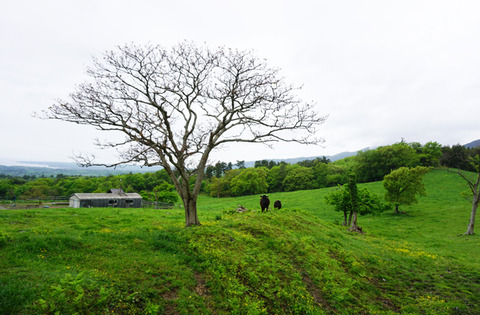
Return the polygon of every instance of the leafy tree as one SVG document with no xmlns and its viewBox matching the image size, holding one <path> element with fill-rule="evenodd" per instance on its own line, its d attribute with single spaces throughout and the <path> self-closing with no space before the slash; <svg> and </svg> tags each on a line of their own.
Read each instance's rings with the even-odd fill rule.
<svg viewBox="0 0 480 315">
<path fill-rule="evenodd" d="M 472 158 L 475 158 L 475 156 L 480 154 L 480 148 L 467 148 L 462 145 L 458 144 L 451 147 L 442 147 L 442 156 L 440 160 L 442 166 L 459 169 L 467 171 L 476 172 L 476 168 L 474 164 L 472 164 Z"/>
<path fill-rule="evenodd" d="M 296 164 L 298 164 L 305 167 L 314 167 L 319 164 L 327 164 L 331 162 L 329 159 L 324 156 L 322 158 L 318 157 L 314 159 L 301 161 Z"/>
<path fill-rule="evenodd" d="M 334 206 L 335 211 L 343 212 L 344 218 L 343 225 L 346 226 L 348 225 L 347 219 L 348 215 L 351 211 L 350 195 L 348 191 L 340 185 L 337 189 L 328 194 L 325 198 L 326 203 Z"/>
<path fill-rule="evenodd" d="M 126 187 L 131 187 L 132 191 L 132 192 L 144 190 L 146 189 L 146 186 L 144 178 L 142 174 L 126 174 L 128 175 L 124 175 L 124 180 L 123 185 L 128 186 Z"/>
<path fill-rule="evenodd" d="M 215 167 L 210 165 L 211 166 L 207 166 L 205 173 L 205 178 L 207 179 L 211 179 L 214 175 L 215 171 Z"/>
<path fill-rule="evenodd" d="M 417 197 L 419 195 L 421 196 L 426 194 L 426 190 L 423 181 L 423 177 L 429 170 L 429 168 L 419 166 L 414 168 L 402 167 L 392 172 L 384 177 L 383 185 L 386 190 L 385 199 L 395 205 L 395 213 L 399 214 L 399 205 L 410 205 L 418 202 Z"/>
<path fill-rule="evenodd" d="M 158 185 L 154 187 L 152 191 L 141 191 L 140 194 L 143 199 L 151 201 L 169 203 L 176 203 L 178 200 L 178 195 L 173 185 L 167 182 L 163 182 Z"/>
<path fill-rule="evenodd" d="M 97 143 L 100 147 L 118 149 L 120 161 L 112 164 L 97 162 L 93 156 L 79 155 L 76 160 L 86 166 L 96 165 L 113 166 L 135 162 L 146 166 L 161 165 L 169 175 L 184 204 L 186 226 L 200 225 L 197 213 L 197 198 L 201 190 L 206 166 L 211 152 L 223 144 L 243 142 L 268 144 L 280 141 L 286 141 L 304 144 L 318 144 L 324 141 L 316 136 L 316 127 L 324 122 L 325 118 L 317 114 L 311 105 L 303 102 L 296 96 L 297 88 L 285 83 L 278 70 L 270 67 L 264 61 L 247 52 L 220 48 L 213 50 L 188 43 L 183 43 L 168 49 L 158 46 L 127 45 L 105 54 L 103 60 L 96 60 L 88 72 L 91 81 L 78 85 L 68 101 L 59 101 L 42 114 L 44 118 L 66 121 L 95 127 L 100 130 L 119 132 L 125 136 L 123 140 Z M 196 181 L 191 188 L 190 178 L 195 176 Z"/>
<path fill-rule="evenodd" d="M 278 165 L 273 167 L 269 170 L 267 174 L 267 178 L 268 188 L 269 192 L 280 192 L 284 191 L 284 180 L 287 174 L 287 167 L 288 163 L 283 162 Z"/>
<path fill-rule="evenodd" d="M 218 198 L 229 195 L 231 193 L 230 188 L 230 183 L 227 179 L 222 177 L 222 178 L 213 177 L 211 180 L 209 187 L 209 193 L 211 197 L 216 197 Z"/>
<path fill-rule="evenodd" d="M 244 169 L 246 168 L 245 165 L 245 161 L 243 160 L 239 161 L 238 159 L 235 165 L 236 167 L 236 168 L 240 169 Z"/>
<path fill-rule="evenodd" d="M 476 155 L 475 157 L 470 158 L 470 163 L 474 169 L 475 167 L 476 173 L 474 177 L 472 173 L 467 173 L 457 168 L 457 173 L 467 182 L 469 189 L 469 194 L 471 198 L 472 202 L 472 208 L 468 226 L 467 225 L 467 230 L 464 235 L 474 235 L 474 227 L 476 214 L 480 200 L 480 155 Z"/>
<path fill-rule="evenodd" d="M 242 169 L 238 175 L 232 179 L 231 183 L 231 187 L 232 195 L 236 196 L 245 195 L 250 195 L 263 193 L 267 192 L 268 187 L 267 180 L 267 168 L 248 168 L 246 169 Z"/>
<path fill-rule="evenodd" d="M 283 184 L 285 191 L 305 190 L 310 189 L 316 188 L 315 186 L 314 173 L 312 168 L 303 167 L 297 164 L 298 165 L 293 165 L 287 168 L 287 173 L 283 182 Z"/>
<path fill-rule="evenodd" d="M 280 164 L 272 160 L 262 160 L 260 161 L 255 161 L 254 167 L 257 168 L 262 167 L 266 167 L 264 168 L 270 169 Z"/>
<path fill-rule="evenodd" d="M 217 162 L 214 167 L 214 171 L 215 177 L 219 178 L 223 176 L 228 169 L 228 164 L 224 162 Z"/>
<path fill-rule="evenodd" d="M 421 166 L 430 167 L 438 167 L 440 164 L 440 159 L 442 155 L 442 146 L 437 142 L 427 142 L 421 149 L 420 158 L 420 162 Z"/>
<path fill-rule="evenodd" d="M 156 197 L 156 201 L 160 202 L 169 203 L 176 203 L 178 200 L 178 194 L 175 189 L 173 185 L 166 182 L 164 182 L 155 187 L 153 191 Z"/>
<path fill-rule="evenodd" d="M 321 188 L 322 187 L 328 187 L 345 184 L 347 181 L 347 175 L 349 171 L 345 166 L 334 163 L 326 164 L 322 163 L 314 166 L 313 168 L 314 176 L 317 182 L 317 187 Z"/>
<path fill-rule="evenodd" d="M 419 157 L 414 148 L 413 148 L 403 141 L 392 145 L 380 147 L 375 150 L 369 150 L 358 153 L 356 158 L 357 164 L 356 172 L 358 175 L 358 180 L 361 182 L 369 182 L 382 180 L 384 176 L 388 174 L 393 170 L 403 167 L 414 167 L 419 165 Z"/>
<path fill-rule="evenodd" d="M 390 208 L 388 204 L 384 202 L 376 195 L 371 193 L 365 188 L 358 188 L 357 186 L 355 173 L 348 176 L 348 183 L 333 191 L 325 197 L 326 203 L 334 206 L 334 210 L 337 211 L 343 212 L 344 216 L 343 226 L 350 226 L 348 231 L 362 232 L 362 229 L 357 225 L 358 218 L 357 220 L 358 215 L 363 215 L 371 213 L 376 213 L 384 211 Z M 347 215 L 348 217 L 348 223 L 347 220 Z"/>
<path fill-rule="evenodd" d="M 214 177 L 211 179 L 207 189 L 210 195 L 210 196 L 220 198 L 218 197 L 232 196 L 231 184 L 232 180 L 242 171 L 239 169 L 234 169 L 226 172 L 224 176 L 220 178 Z"/>
<path fill-rule="evenodd" d="M 13 181 L 10 179 L 0 179 L 0 198 L 4 198 L 13 197 L 14 187 Z"/>
</svg>

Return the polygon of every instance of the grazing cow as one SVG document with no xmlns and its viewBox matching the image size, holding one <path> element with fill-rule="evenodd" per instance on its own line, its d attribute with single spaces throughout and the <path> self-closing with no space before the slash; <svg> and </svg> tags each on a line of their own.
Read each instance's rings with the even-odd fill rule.
<svg viewBox="0 0 480 315">
<path fill-rule="evenodd" d="M 280 200 L 276 200 L 274 203 L 274 208 L 281 209 L 282 205 Z"/>
<path fill-rule="evenodd" d="M 260 204 L 262 211 L 262 212 L 267 211 L 269 207 L 270 201 L 268 197 L 269 196 L 263 195 L 260 198 Z"/>
</svg>

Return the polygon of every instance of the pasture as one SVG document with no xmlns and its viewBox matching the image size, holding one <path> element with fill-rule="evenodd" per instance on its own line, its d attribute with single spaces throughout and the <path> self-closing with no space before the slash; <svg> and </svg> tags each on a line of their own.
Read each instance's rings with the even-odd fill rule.
<svg viewBox="0 0 480 315">
<path fill-rule="evenodd" d="M 471 205 L 459 195 L 467 186 L 456 174 L 433 170 L 426 177 L 427 197 L 421 197 L 418 204 L 401 208 L 407 214 L 397 215 L 387 213 L 359 217 L 359 224 L 367 234 L 349 234 L 340 224 L 343 215 L 324 203 L 324 197 L 331 189 L 269 194 L 272 203 L 278 199 L 282 201 L 283 209 L 260 213 L 259 196 L 217 199 L 204 196 L 199 197 L 199 216 L 202 227 L 184 228 L 184 216 L 181 209 L 115 209 L 111 208 L 0 210 L 0 314 L 71 314 L 75 313 L 122 314 L 140 313 L 145 314 L 317 314 L 340 313 L 480 314 L 480 230 L 473 236 L 458 236 L 466 231 Z M 363 184 L 372 192 L 383 195 L 382 182 Z M 251 211 L 235 214 L 238 204 Z"/>
</svg>

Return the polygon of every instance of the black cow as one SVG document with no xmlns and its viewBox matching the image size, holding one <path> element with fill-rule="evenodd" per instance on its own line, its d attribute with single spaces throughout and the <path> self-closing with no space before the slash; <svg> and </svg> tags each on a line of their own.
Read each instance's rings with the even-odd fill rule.
<svg viewBox="0 0 480 315">
<path fill-rule="evenodd" d="M 268 197 L 269 196 L 263 195 L 260 198 L 260 204 L 262 211 L 263 212 L 268 210 L 270 203 L 270 201 Z"/>
<path fill-rule="evenodd" d="M 274 208 L 281 209 L 282 205 L 280 200 L 276 200 L 274 203 Z"/>
</svg>

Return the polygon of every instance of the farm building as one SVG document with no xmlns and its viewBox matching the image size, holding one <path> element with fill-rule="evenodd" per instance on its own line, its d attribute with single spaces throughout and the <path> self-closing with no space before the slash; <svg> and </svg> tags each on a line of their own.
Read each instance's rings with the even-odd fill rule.
<svg viewBox="0 0 480 315">
<path fill-rule="evenodd" d="M 141 207 L 142 202 L 142 198 L 139 194 L 135 193 L 125 193 L 120 189 L 112 189 L 107 193 L 76 193 L 70 196 L 69 206 L 74 208 L 89 207 L 106 207 L 129 208 L 137 208 Z"/>
</svg>

